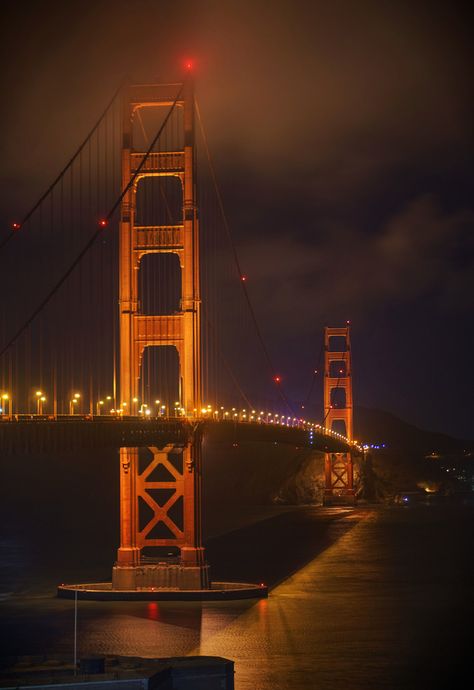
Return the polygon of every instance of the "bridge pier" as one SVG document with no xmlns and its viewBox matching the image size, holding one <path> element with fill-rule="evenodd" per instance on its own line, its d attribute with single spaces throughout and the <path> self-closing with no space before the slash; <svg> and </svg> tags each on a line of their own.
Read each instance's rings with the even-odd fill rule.
<svg viewBox="0 0 474 690">
<path fill-rule="evenodd" d="M 183 432 L 161 435 L 151 434 L 157 444 L 120 449 L 120 541 L 111 581 L 80 584 L 63 584 L 58 587 L 58 596 L 62 598 L 111 601 L 136 600 L 156 601 L 161 600 L 184 600 L 217 601 L 267 597 L 268 591 L 264 584 L 211 581 L 202 540 L 201 515 L 202 425 L 198 422 L 192 430 L 189 423 L 182 420 Z M 170 440 L 167 444 L 162 436 Z"/>
<path fill-rule="evenodd" d="M 201 432 L 197 429 L 188 443 L 179 446 L 171 444 L 164 447 L 132 448 L 120 448 L 120 509 L 121 541 L 112 575 L 112 586 L 114 590 L 135 590 L 143 588 L 170 588 L 182 590 L 201 590 L 210 588 L 209 567 L 206 563 L 202 539 L 201 512 Z M 154 553 L 144 554 L 145 549 Z"/>
<path fill-rule="evenodd" d="M 325 458 L 325 488 L 323 496 L 323 506 L 346 505 L 356 505 L 356 499 L 354 485 L 354 465 L 352 453 L 326 453 Z"/>
</svg>

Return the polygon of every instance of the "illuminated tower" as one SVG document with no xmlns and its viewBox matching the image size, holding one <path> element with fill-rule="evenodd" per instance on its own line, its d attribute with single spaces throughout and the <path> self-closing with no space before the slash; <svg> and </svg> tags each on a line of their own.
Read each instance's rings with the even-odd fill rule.
<svg viewBox="0 0 474 690">
<path fill-rule="evenodd" d="M 122 189 L 126 188 L 135 172 L 140 171 L 122 200 L 119 259 L 120 361 L 120 405 L 123 410 L 134 410 L 133 400 L 138 398 L 142 361 L 146 347 L 173 346 L 178 352 L 180 407 L 188 417 L 201 408 L 200 297 L 199 235 L 196 204 L 194 123 L 194 101 L 192 81 L 188 78 L 179 92 L 180 85 L 135 85 L 127 88 L 124 95 L 122 161 Z M 146 449 L 122 448 L 120 452 L 120 500 L 121 542 L 113 575 L 114 588 L 133 589 L 139 586 L 174 587 L 186 589 L 208 587 L 208 573 L 201 540 L 200 475 L 201 442 L 195 433 L 184 443 Z M 179 311 L 169 315 L 141 313 L 138 276 L 142 258 L 151 253 L 172 253 L 178 255 L 181 272 L 181 295 Z M 148 178 L 177 178 L 182 196 L 182 218 L 180 223 L 172 225 L 137 225 L 138 190 Z M 174 103 L 177 93 L 180 93 L 173 114 L 173 130 L 178 144 L 171 150 L 153 150 L 140 170 L 145 151 L 136 151 L 140 123 L 143 129 L 142 115 L 146 109 L 161 109 L 157 119 L 162 121 Z M 173 567 L 145 567 L 141 552 L 144 547 L 178 548 L 179 558 Z"/>
<path fill-rule="evenodd" d="M 331 327 L 325 327 L 324 337 L 325 351 L 324 382 L 324 412 L 325 426 L 330 429 L 341 433 L 351 441 L 353 440 L 353 409 L 350 330 L 349 326 L 339 328 Z M 334 502 L 346 502 L 353 503 L 355 499 L 354 492 L 353 461 L 352 453 L 325 453 L 325 481 L 324 504 L 330 504 Z"/>
<path fill-rule="evenodd" d="M 138 397 L 141 363 L 145 347 L 174 345 L 179 355 L 181 387 L 181 405 L 189 415 L 201 406 L 199 235 L 196 204 L 194 126 L 194 105 L 192 83 L 188 78 L 183 88 L 183 97 L 175 106 L 182 111 L 182 117 L 176 118 L 183 128 L 183 149 L 178 151 L 152 152 L 123 200 L 120 233 L 120 402 L 130 406 L 133 398 Z M 181 269 L 181 312 L 171 315 L 145 315 L 139 312 L 138 275 L 142 258 L 149 253 L 173 253 L 178 256 Z M 183 215 L 180 225 L 144 226 L 135 224 L 137 187 L 146 179 L 154 177 L 178 178 L 181 184 Z M 139 116 L 139 111 L 146 108 L 159 108 L 169 110 L 174 101 L 173 93 L 180 85 L 130 86 L 126 93 L 123 119 L 122 188 L 126 187 L 142 160 L 145 152 L 136 152 L 133 147 L 134 120 Z"/>
</svg>

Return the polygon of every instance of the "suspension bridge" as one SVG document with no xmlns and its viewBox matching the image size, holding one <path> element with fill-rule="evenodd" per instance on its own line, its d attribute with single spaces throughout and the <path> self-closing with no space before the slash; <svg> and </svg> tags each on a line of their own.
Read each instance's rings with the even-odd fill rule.
<svg viewBox="0 0 474 690">
<path fill-rule="evenodd" d="M 210 580 L 201 535 L 202 438 L 207 428 L 218 425 L 236 438 L 306 447 L 325 453 L 326 502 L 338 497 L 354 500 L 353 457 L 363 451 L 352 438 L 352 404 L 349 326 L 325 329 L 324 418 L 318 422 L 302 418 L 287 396 L 260 329 L 228 225 L 191 76 L 188 71 L 182 84 L 122 84 L 68 163 L 22 218 L 14 219 L 0 242 L 0 257 L 4 295 L 0 328 L 0 450 L 3 456 L 110 447 L 120 449 L 120 543 L 109 590 L 115 593 L 209 592 L 220 588 Z M 154 548 L 154 561 L 143 554 Z"/>
</svg>

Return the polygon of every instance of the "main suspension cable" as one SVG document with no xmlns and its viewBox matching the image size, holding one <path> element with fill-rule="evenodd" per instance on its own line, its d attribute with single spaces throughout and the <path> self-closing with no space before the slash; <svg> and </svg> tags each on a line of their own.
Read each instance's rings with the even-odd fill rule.
<svg viewBox="0 0 474 690">
<path fill-rule="evenodd" d="M 0 358 L 5 354 L 40 313 L 68 278 L 87 253 L 110 220 L 125 196 L 132 186 L 140 173 L 166 126 L 174 110 L 184 88 L 184 82 L 180 88 L 172 105 L 140 163 L 128 182 L 125 186 L 105 217 L 100 221 L 99 226 L 66 271 L 57 282 L 39 305 L 22 325 L 11 339 L 7 343 L 0 352 Z"/>
<path fill-rule="evenodd" d="M 112 106 L 127 80 L 122 80 L 102 113 L 90 131 L 68 162 L 50 185 L 26 214 L 20 222 L 14 223 L 8 235 L 0 244 L 0 251 L 6 246 L 31 217 L 61 180 L 69 169 L 80 155 L 98 128 Z"/>
</svg>

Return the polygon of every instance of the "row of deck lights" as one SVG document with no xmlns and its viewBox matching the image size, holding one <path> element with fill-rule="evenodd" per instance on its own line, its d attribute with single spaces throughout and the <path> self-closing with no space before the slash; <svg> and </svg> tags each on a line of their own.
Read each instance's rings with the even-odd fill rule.
<svg viewBox="0 0 474 690">
<path fill-rule="evenodd" d="M 9 393 L 4 393 L 0 392 L 0 415 L 12 415 L 12 399 Z M 41 416 L 45 414 L 44 405 L 47 401 L 47 398 L 43 391 L 37 389 L 33 399 L 36 404 L 36 414 Z M 80 392 L 74 392 L 69 402 L 69 415 L 80 414 L 80 404 L 82 396 Z M 151 415 L 151 410 L 147 404 L 142 404 L 137 411 L 139 400 L 133 397 L 130 414 L 134 415 L 138 410 L 138 414 Z M 110 395 L 96 402 L 96 415 L 106 414 L 105 410 L 107 406 L 113 405 L 113 399 Z M 117 409 L 111 408 L 108 413 L 108 415 L 127 414 L 128 410 L 128 406 L 127 402 L 123 402 Z M 159 410 L 157 416 L 165 416 L 167 407 L 160 400 L 156 400 L 155 404 L 159 406 Z M 180 408 L 180 413 L 184 414 L 184 408 Z M 175 403 L 175 407 L 181 404 Z"/>
<path fill-rule="evenodd" d="M 142 403 L 138 408 L 139 402 L 138 398 L 133 398 L 129 413 L 129 406 L 127 402 L 123 402 L 119 407 L 110 409 L 109 414 L 113 416 L 117 416 L 130 414 L 132 417 L 137 411 L 139 416 L 152 417 L 152 410 L 147 403 Z M 161 400 L 155 400 L 156 412 L 156 417 L 162 417 L 166 416 L 167 405 L 162 404 Z M 98 402 L 97 413 L 100 416 L 102 406 L 106 403 L 102 400 Z M 180 408 L 180 413 L 178 416 L 184 415 L 184 408 Z M 175 403 L 175 408 L 180 405 L 180 403 Z"/>
<path fill-rule="evenodd" d="M 199 416 L 217 421 L 227 421 L 252 422 L 308 429 L 311 433 L 317 429 L 328 435 L 343 441 L 348 442 L 347 436 L 316 423 L 306 421 L 305 419 L 268 412 L 233 408 L 226 410 L 223 406 L 214 408 L 210 404 L 201 408 L 200 413 L 198 409 L 194 408 L 193 415 L 186 415 L 185 407 L 184 409 L 178 400 L 170 411 L 172 417 Z M 146 418 L 157 417 L 166 417 L 167 406 L 159 400 L 155 400 L 156 410 L 154 416 L 150 406 L 145 403 L 139 404 L 139 399 L 134 397 L 130 406 L 124 401 L 119 407 L 109 409 L 109 416 L 134 416 L 134 413 Z M 96 403 L 96 416 L 107 415 L 106 406 L 113 404 L 112 396 L 107 396 Z M 69 415 L 79 414 L 79 409 L 81 393 L 75 392 L 69 402 Z M 43 415 L 43 404 L 48 400 L 43 392 L 39 390 L 35 393 L 37 415 Z M 0 393 L 0 399 L 2 403 L 0 410 L 0 414 L 7 414 L 6 405 L 9 405 L 8 411 L 11 415 L 11 397 L 6 393 Z M 353 441 L 354 445 L 358 446 L 358 441 Z"/>
<path fill-rule="evenodd" d="M 319 429 L 328 434 L 348 442 L 347 436 L 316 423 L 310 422 L 304 419 L 295 417 L 282 415 L 275 413 L 261 411 L 258 414 L 256 410 L 248 411 L 244 409 L 238 412 L 236 408 L 231 408 L 230 412 L 223 407 L 213 410 L 211 404 L 201 409 L 202 416 L 210 418 L 219 419 L 230 420 L 235 419 L 239 421 L 253 421 L 278 424 L 286 426 L 292 426 L 302 427 L 310 429 Z M 197 413 L 196 408 L 193 413 Z"/>
<path fill-rule="evenodd" d="M 43 415 L 44 411 L 44 405 L 47 401 L 47 398 L 42 390 L 36 390 L 34 399 L 36 403 L 36 415 Z M 12 401 L 11 396 L 7 393 L 2 393 L 0 396 L 1 403 L 0 410 L 0 414 L 12 414 L 12 407 L 11 409 Z M 74 393 L 73 397 L 69 402 L 69 414 L 75 414 L 81 397 L 81 393 Z"/>
</svg>

